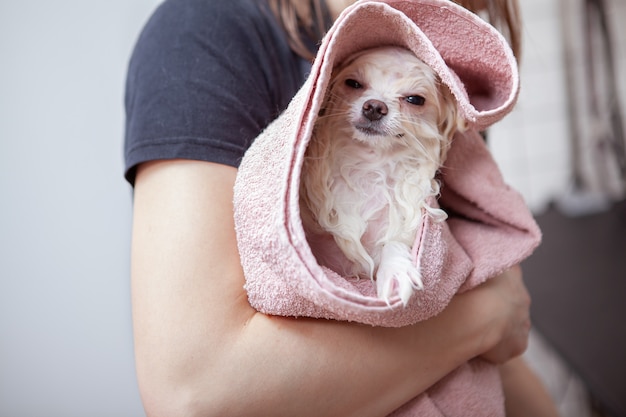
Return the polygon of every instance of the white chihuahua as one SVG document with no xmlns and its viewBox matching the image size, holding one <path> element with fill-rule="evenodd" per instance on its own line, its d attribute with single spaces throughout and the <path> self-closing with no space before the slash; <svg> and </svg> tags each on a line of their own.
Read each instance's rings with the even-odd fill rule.
<svg viewBox="0 0 626 417">
<path fill-rule="evenodd" d="M 411 250 L 423 215 L 430 215 L 436 221 L 444 221 L 448 216 L 442 209 L 429 207 L 427 200 L 439 194 L 439 184 L 434 177 L 443 162 L 455 131 L 464 127 L 464 121 L 459 118 L 454 98 L 431 69 L 408 50 L 397 47 L 381 47 L 360 52 L 349 58 L 333 72 L 329 88 L 305 156 L 301 178 L 300 201 L 303 225 L 318 262 L 346 276 L 367 277 L 377 280 L 377 295 L 389 304 L 394 291 L 406 306 L 414 290 L 423 288 L 420 272 L 412 261 Z M 342 253 L 328 246 L 329 235 L 333 238 Z"/>
</svg>

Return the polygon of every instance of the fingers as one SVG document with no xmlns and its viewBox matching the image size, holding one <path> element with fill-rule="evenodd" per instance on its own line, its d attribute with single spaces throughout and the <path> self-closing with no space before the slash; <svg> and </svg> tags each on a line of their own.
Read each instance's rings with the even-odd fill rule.
<svg viewBox="0 0 626 417">
<path fill-rule="evenodd" d="M 516 266 L 491 279 L 492 289 L 495 297 L 499 298 L 501 311 L 499 323 L 500 329 L 500 337 L 498 343 L 481 356 L 494 363 L 503 363 L 514 357 L 521 355 L 527 349 L 529 333 L 531 328 L 530 311 L 530 296 L 523 282 L 522 273 L 520 266 Z"/>
</svg>

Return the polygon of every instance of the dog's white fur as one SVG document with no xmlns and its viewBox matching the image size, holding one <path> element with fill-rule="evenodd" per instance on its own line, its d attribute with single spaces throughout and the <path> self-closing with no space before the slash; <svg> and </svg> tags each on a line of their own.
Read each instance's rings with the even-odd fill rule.
<svg viewBox="0 0 626 417">
<path fill-rule="evenodd" d="M 455 131 L 463 129 L 464 123 L 459 116 L 452 95 L 429 67 L 407 50 L 397 47 L 382 47 L 363 51 L 349 58 L 333 72 L 328 91 L 305 156 L 301 178 L 300 196 L 303 225 L 310 240 L 318 240 L 316 256 L 320 264 L 333 268 L 345 276 L 368 277 L 377 281 L 377 295 L 389 303 L 395 289 L 405 306 L 415 289 L 423 288 L 420 272 L 411 259 L 411 249 L 423 215 L 430 215 L 436 221 L 443 221 L 448 217 L 442 209 L 429 207 L 426 199 L 439 194 L 439 184 L 434 176 L 443 162 Z M 339 260 L 340 254 L 321 243 L 320 238 L 330 233 L 345 257 Z"/>
</svg>

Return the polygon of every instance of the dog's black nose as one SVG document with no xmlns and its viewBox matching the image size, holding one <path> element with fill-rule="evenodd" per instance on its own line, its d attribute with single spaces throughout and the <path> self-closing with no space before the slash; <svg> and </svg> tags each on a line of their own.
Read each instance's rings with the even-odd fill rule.
<svg viewBox="0 0 626 417">
<path fill-rule="evenodd" d="M 368 100 L 363 104 L 362 111 L 363 116 L 367 118 L 368 120 L 373 121 L 379 120 L 388 113 L 388 108 L 385 103 L 379 100 L 372 99 Z"/>
</svg>

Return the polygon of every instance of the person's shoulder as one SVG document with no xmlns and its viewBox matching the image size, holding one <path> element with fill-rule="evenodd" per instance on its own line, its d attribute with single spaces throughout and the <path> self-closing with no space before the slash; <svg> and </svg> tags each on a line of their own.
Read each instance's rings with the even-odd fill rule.
<svg viewBox="0 0 626 417">
<path fill-rule="evenodd" d="M 137 41 L 130 60 L 129 75 L 130 81 L 147 75 L 168 78 L 157 84 L 163 85 L 163 81 L 172 82 L 178 77 L 191 71 L 200 71 L 203 78 L 211 74 L 219 75 L 222 84 L 231 72 L 242 72 L 244 76 L 254 71 L 265 71 L 272 72 L 276 69 L 273 63 L 259 63 L 269 57 L 280 57 L 284 60 L 289 60 L 291 53 L 286 37 L 271 11 L 267 2 L 263 0 L 165 0 L 157 8 L 145 24 Z"/>
<path fill-rule="evenodd" d="M 231 62 L 238 66 L 246 67 L 267 55 L 289 56 L 291 52 L 285 35 L 266 1 L 262 0 L 165 0 L 154 12 L 144 27 L 136 45 L 134 55 L 142 60 L 148 60 L 151 64 L 160 65 L 165 61 L 172 64 L 197 62 L 206 65 L 208 60 L 227 62 Z"/>
<path fill-rule="evenodd" d="M 194 15 L 209 15 L 220 18 L 239 17 L 243 15 L 252 15 L 256 14 L 265 6 L 267 6 L 267 2 L 260 0 L 164 0 L 157 9 L 167 13 L 174 11 L 180 11 Z"/>
<path fill-rule="evenodd" d="M 256 31 L 250 29 L 260 26 L 275 25 L 274 19 L 266 2 L 258 0 L 165 0 L 154 12 L 147 26 L 157 26 L 160 30 L 167 29 L 175 31 L 209 35 L 214 38 L 224 38 L 237 33 L 241 35 L 251 34 Z"/>
</svg>

